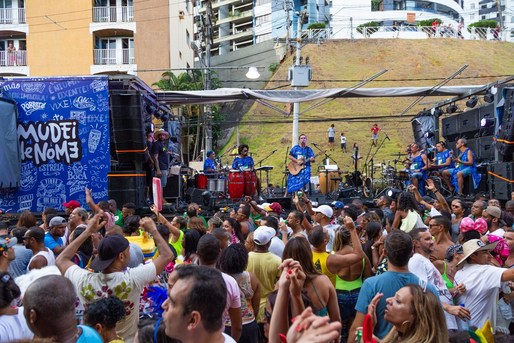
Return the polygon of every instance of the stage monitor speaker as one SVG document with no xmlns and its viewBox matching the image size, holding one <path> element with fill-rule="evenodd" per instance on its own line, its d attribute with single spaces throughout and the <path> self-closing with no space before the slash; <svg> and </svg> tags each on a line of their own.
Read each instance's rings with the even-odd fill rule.
<svg viewBox="0 0 514 343">
<path fill-rule="evenodd" d="M 458 115 L 454 115 L 447 117 L 443 118 L 442 123 L 442 134 L 444 138 L 448 141 L 455 141 L 457 137 L 461 136 L 460 135 L 459 128 L 459 120 Z"/>
<path fill-rule="evenodd" d="M 461 137 L 465 137 L 470 138 L 474 137 L 478 132 L 480 128 L 479 117 L 479 109 L 471 109 L 457 116 L 459 121 L 459 133 Z"/>
<path fill-rule="evenodd" d="M 203 205 L 204 201 L 202 194 L 207 191 L 205 190 L 207 189 L 189 188 L 188 188 L 185 193 L 185 199 L 187 203 L 191 203 L 193 202 L 198 204 L 201 206 Z"/>
<path fill-rule="evenodd" d="M 180 175 L 172 175 L 168 178 L 166 186 L 163 190 L 163 192 L 164 198 L 179 198 L 181 195 L 181 179 Z"/>
<path fill-rule="evenodd" d="M 117 160 L 121 162 L 134 161 L 143 162 L 145 159 L 145 151 L 147 147 L 145 135 L 145 125 L 141 107 L 141 96 L 139 92 L 128 92 L 124 93 L 114 93 L 110 95 L 112 135 L 112 142 L 114 142 Z"/>
<path fill-rule="evenodd" d="M 494 143 L 493 136 L 485 136 L 487 137 L 482 137 L 478 138 L 478 150 L 474 152 L 477 156 L 477 161 L 481 162 L 486 161 L 494 161 L 495 157 L 495 147 Z"/>
<path fill-rule="evenodd" d="M 115 199 L 118 205 L 121 206 L 125 203 L 129 203 L 130 202 L 135 204 L 137 208 L 145 206 L 146 192 L 146 185 L 145 181 L 146 173 L 145 171 L 117 171 L 108 173 L 108 190 L 109 198 Z"/>
<path fill-rule="evenodd" d="M 511 194 L 513 190 L 512 182 L 508 182 L 514 180 L 514 162 L 500 162 L 489 165 L 489 169 L 492 174 L 489 175 L 489 189 L 491 193 L 491 197 L 501 200 L 506 201 L 511 199 Z"/>
<path fill-rule="evenodd" d="M 273 198 L 270 198 L 266 199 L 266 202 L 270 203 L 275 202 L 279 203 L 281 206 L 283 210 L 285 210 L 290 211 L 292 208 L 292 199 L 289 197 L 277 197 Z"/>
</svg>

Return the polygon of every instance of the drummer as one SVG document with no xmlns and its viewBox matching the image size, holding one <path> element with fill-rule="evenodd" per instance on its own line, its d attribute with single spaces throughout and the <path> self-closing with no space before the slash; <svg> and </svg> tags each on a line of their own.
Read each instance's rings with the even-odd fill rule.
<svg viewBox="0 0 514 343">
<path fill-rule="evenodd" d="M 436 153 L 434 161 L 433 159 L 434 164 L 431 166 L 438 172 L 454 167 L 454 163 L 451 157 L 452 157 L 450 152 L 446 147 L 446 146 L 445 142 L 441 141 L 436 144 Z"/>
<path fill-rule="evenodd" d="M 417 143 L 413 143 L 410 148 L 411 154 L 409 155 L 410 167 L 409 171 L 411 183 L 417 188 L 422 195 L 424 195 L 424 184 L 420 187 L 419 183 L 423 184 L 427 177 L 426 172 L 429 167 L 429 162 L 426 154 L 422 151 Z"/>
<path fill-rule="evenodd" d="M 216 168 L 215 159 L 216 155 L 214 151 L 211 150 L 207 152 L 206 157 L 203 168 L 204 174 L 210 177 L 212 177 L 216 176 Z"/>
<path fill-rule="evenodd" d="M 238 151 L 239 155 L 235 157 L 232 165 L 232 169 L 235 170 L 247 171 L 248 170 L 254 170 L 254 161 L 252 157 L 248 156 L 249 146 L 245 144 L 242 144 L 238 147 Z"/>
</svg>

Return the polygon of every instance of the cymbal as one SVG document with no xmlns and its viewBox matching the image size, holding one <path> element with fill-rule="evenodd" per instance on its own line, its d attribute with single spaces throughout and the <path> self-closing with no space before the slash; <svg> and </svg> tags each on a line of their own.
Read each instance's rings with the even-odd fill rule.
<svg viewBox="0 0 514 343">
<path fill-rule="evenodd" d="M 262 171 L 260 170 L 266 171 L 273 170 L 274 167 L 272 166 L 263 166 L 261 167 L 255 168 L 256 171 Z"/>
</svg>

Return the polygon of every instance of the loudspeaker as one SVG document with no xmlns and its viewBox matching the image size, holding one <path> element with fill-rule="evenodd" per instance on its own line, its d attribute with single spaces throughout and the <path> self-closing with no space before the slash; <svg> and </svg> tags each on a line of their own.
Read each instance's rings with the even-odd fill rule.
<svg viewBox="0 0 514 343">
<path fill-rule="evenodd" d="M 486 118 L 494 120 L 494 122 L 496 122 L 496 118 L 494 108 L 494 104 L 488 104 L 490 105 L 486 105 L 479 108 L 479 115 L 478 119 L 480 127 L 480 131 L 479 132 L 480 136 L 491 136 L 495 134 L 495 125 L 494 125 L 487 127 L 482 127 L 481 124 L 481 120 Z"/>
<path fill-rule="evenodd" d="M 443 118 L 442 123 L 442 134 L 444 138 L 448 141 L 452 141 L 456 140 L 456 138 L 460 136 L 459 127 L 459 115 L 454 115 L 449 117 Z"/>
<path fill-rule="evenodd" d="M 488 189 L 488 178 L 487 167 L 477 167 L 477 172 L 482 175 L 481 176 L 481 180 L 476 189 L 474 189 L 474 185 L 472 176 L 464 177 L 463 193 L 465 194 L 469 194 L 486 193 Z"/>
<path fill-rule="evenodd" d="M 115 153 L 118 161 L 123 162 L 130 162 L 135 161 L 140 162 L 144 162 L 146 149 L 145 126 L 141 106 L 141 96 L 139 92 L 126 92 L 122 93 L 114 93 L 110 95 L 111 115 L 111 144 L 114 144 Z"/>
<path fill-rule="evenodd" d="M 478 138 L 478 151 L 474 151 L 477 156 L 477 161 L 481 162 L 482 161 L 493 161 L 495 158 L 495 153 L 493 136 L 485 136 L 487 137 L 482 137 Z"/>
<path fill-rule="evenodd" d="M 513 190 L 512 182 L 507 182 L 514 180 L 514 162 L 499 162 L 501 163 L 490 164 L 489 169 L 492 174 L 489 175 L 489 189 L 493 197 L 497 199 L 506 201 L 511 199 L 511 194 Z"/>
<path fill-rule="evenodd" d="M 514 141 L 514 89 L 504 89 L 504 96 L 505 102 L 504 109 L 501 124 L 501 129 L 499 133 L 498 142 L 497 148 L 504 161 L 513 161 L 514 145 L 510 143 Z"/>
<path fill-rule="evenodd" d="M 137 171 L 120 171 L 108 173 L 108 190 L 109 198 L 115 199 L 120 206 L 125 203 L 131 202 L 135 204 L 137 208 L 145 206 L 146 192 L 146 184 L 145 182 L 146 172 L 139 170 Z"/>
<path fill-rule="evenodd" d="M 458 128 L 459 126 L 459 132 L 460 136 L 464 136 L 470 138 L 474 137 L 480 128 L 479 117 L 479 109 L 471 109 L 457 116 L 459 121 Z"/>
<path fill-rule="evenodd" d="M 168 178 L 166 186 L 163 190 L 163 194 L 164 198 L 179 198 L 181 195 L 181 179 L 180 175 L 172 175 Z"/>
<path fill-rule="evenodd" d="M 275 202 L 279 203 L 281 206 L 283 210 L 288 210 L 289 212 L 292 208 L 292 199 L 289 197 L 278 197 L 274 198 L 270 198 L 266 199 L 266 202 L 270 203 Z"/>
<path fill-rule="evenodd" d="M 207 191 L 204 189 L 193 188 L 189 188 L 186 190 L 185 199 L 187 203 L 189 203 L 193 202 L 199 204 L 199 205 L 203 205 L 203 198 L 202 193 Z"/>
</svg>

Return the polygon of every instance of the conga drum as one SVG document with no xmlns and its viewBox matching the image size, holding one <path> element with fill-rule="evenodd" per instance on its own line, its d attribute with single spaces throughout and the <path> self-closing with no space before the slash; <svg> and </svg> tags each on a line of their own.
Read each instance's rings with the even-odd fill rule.
<svg viewBox="0 0 514 343">
<path fill-rule="evenodd" d="M 202 174 L 196 174 L 195 177 L 195 184 L 196 188 L 203 189 L 207 189 L 208 179 L 206 175 Z"/>
<path fill-rule="evenodd" d="M 228 190 L 230 198 L 234 199 L 241 198 L 243 197 L 245 185 L 244 176 L 242 172 L 234 170 L 233 170 L 229 172 L 228 177 Z"/>
<path fill-rule="evenodd" d="M 330 193 L 334 191 L 339 188 L 338 187 L 340 182 L 340 180 L 331 180 L 340 178 L 340 175 L 338 171 L 320 171 L 319 174 L 319 180 L 320 190 L 322 194 L 325 194 Z M 327 181 L 328 178 L 328 183 Z"/>
<path fill-rule="evenodd" d="M 252 196 L 254 195 L 256 191 L 257 177 L 255 172 L 253 171 L 245 171 L 243 172 L 244 178 L 244 194 L 247 196 Z"/>
</svg>

